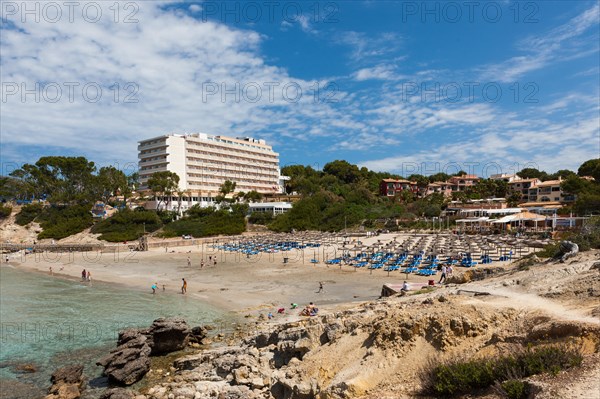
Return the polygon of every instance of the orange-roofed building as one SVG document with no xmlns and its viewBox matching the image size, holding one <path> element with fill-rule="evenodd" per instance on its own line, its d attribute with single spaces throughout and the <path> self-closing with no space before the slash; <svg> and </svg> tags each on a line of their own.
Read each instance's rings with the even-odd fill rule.
<svg viewBox="0 0 600 399">
<path fill-rule="evenodd" d="M 392 197 L 404 191 L 408 191 L 412 193 L 418 193 L 418 187 L 416 182 L 412 182 L 408 180 L 402 179 L 383 179 L 380 183 L 380 195 L 383 196 Z"/>
</svg>

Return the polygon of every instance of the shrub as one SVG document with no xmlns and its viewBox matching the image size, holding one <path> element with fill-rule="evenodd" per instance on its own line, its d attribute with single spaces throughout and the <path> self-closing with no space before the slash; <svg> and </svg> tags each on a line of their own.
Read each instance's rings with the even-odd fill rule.
<svg viewBox="0 0 600 399">
<path fill-rule="evenodd" d="M 560 370 L 580 365 L 583 358 L 580 352 L 565 345 L 555 345 L 527 349 L 510 356 L 503 356 L 492 358 L 464 360 L 452 359 L 440 364 L 431 363 L 421 373 L 425 393 L 444 396 L 469 393 L 475 390 L 489 387 L 496 381 L 503 382 L 523 378 L 537 374 L 546 373 L 557 374 Z M 513 382 L 506 385 L 515 393 L 519 391 L 517 384 Z"/>
<path fill-rule="evenodd" d="M 93 225 L 93 219 L 90 210 L 91 205 L 85 204 L 83 205 L 61 206 L 55 206 L 44 208 L 37 218 L 43 230 L 38 236 L 39 239 L 48 238 L 61 239 L 80 232 Z"/>
<path fill-rule="evenodd" d="M 222 234 L 227 235 L 233 235 L 240 234 L 246 230 L 246 222 L 245 215 L 242 211 L 214 210 L 213 208 L 212 212 L 199 217 L 186 217 L 168 224 L 163 228 L 162 237 L 172 237 L 184 235 L 190 235 L 194 237 L 202 237 L 218 235 Z"/>
<path fill-rule="evenodd" d="M 511 379 L 500 383 L 500 389 L 501 393 L 509 399 L 524 399 L 528 398 L 531 392 L 531 385 L 524 381 L 516 379 Z"/>
<path fill-rule="evenodd" d="M 249 222 L 253 224 L 266 225 L 272 222 L 274 218 L 272 213 L 268 212 L 253 212 L 250 216 L 248 220 Z"/>
<path fill-rule="evenodd" d="M 6 218 L 11 215 L 12 211 L 12 207 L 3 205 L 0 205 L 0 219 L 2 218 Z"/>
<path fill-rule="evenodd" d="M 555 243 L 544 246 L 544 248 L 540 250 L 535 252 L 536 255 L 540 257 L 547 258 L 552 258 L 558 255 L 559 253 L 559 245 L 558 243 Z"/>
<path fill-rule="evenodd" d="M 92 233 L 101 233 L 100 239 L 112 242 L 116 242 L 136 240 L 146 232 L 153 232 L 157 230 L 162 226 L 162 222 L 156 212 L 148 210 L 137 210 L 133 211 L 124 209 L 111 217 L 99 222 L 91 228 Z"/>
<path fill-rule="evenodd" d="M 36 203 L 35 204 L 31 204 L 23 206 L 20 212 L 16 215 L 15 220 L 16 223 L 22 226 L 24 226 L 35 220 L 42 212 L 43 208 L 42 204 Z"/>
<path fill-rule="evenodd" d="M 231 235 L 243 233 L 246 229 L 246 214 L 244 208 L 232 207 L 232 210 L 208 208 L 201 211 L 193 211 L 187 214 L 191 215 L 180 219 L 165 226 L 162 233 L 162 237 L 175 237 L 189 234 L 194 237 L 204 237 L 222 234 Z"/>
</svg>

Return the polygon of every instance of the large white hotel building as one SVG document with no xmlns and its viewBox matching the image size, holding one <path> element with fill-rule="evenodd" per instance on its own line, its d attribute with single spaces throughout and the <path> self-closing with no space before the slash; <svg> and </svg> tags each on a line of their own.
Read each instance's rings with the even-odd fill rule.
<svg viewBox="0 0 600 399">
<path fill-rule="evenodd" d="M 246 137 L 235 138 L 198 133 L 184 135 L 178 134 L 169 134 L 139 141 L 138 152 L 140 190 L 147 189 L 146 183 L 153 173 L 161 171 L 171 171 L 179 176 L 179 189 L 184 192 L 182 210 L 198 203 L 204 206 L 212 204 L 224 181 L 229 180 L 236 183 L 236 191 L 248 192 L 254 190 L 263 194 L 275 194 L 283 191 L 283 179 L 280 175 L 279 156 L 265 141 Z M 179 206 L 177 198 L 171 198 L 171 201 L 166 201 L 165 208 L 174 209 Z"/>
</svg>

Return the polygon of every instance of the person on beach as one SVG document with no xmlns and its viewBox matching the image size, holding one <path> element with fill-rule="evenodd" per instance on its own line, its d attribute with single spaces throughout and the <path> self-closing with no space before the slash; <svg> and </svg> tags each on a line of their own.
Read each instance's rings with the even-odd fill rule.
<svg viewBox="0 0 600 399">
<path fill-rule="evenodd" d="M 214 261 L 213 263 L 216 268 L 217 265 L 217 261 L 215 256 Z"/>
<path fill-rule="evenodd" d="M 85 281 L 87 276 L 86 270 L 84 268 L 81 273 L 82 281 Z"/>
<path fill-rule="evenodd" d="M 50 275 L 53 275 L 53 270 L 51 266 L 50 265 L 49 270 Z"/>
<path fill-rule="evenodd" d="M 447 275 L 448 277 L 452 276 L 453 270 L 452 265 L 448 265 L 447 268 Z"/>
<path fill-rule="evenodd" d="M 270 311 L 267 316 L 270 321 L 273 317 L 274 317 L 272 313 Z"/>
<path fill-rule="evenodd" d="M 317 293 L 321 293 L 324 292 L 324 287 L 323 282 L 320 281 L 319 284 L 319 288 L 317 292 Z"/>
<path fill-rule="evenodd" d="M 404 281 L 401 289 L 401 293 L 405 293 L 405 292 L 409 291 L 409 287 L 407 281 Z"/>
<path fill-rule="evenodd" d="M 163 293 L 165 290 L 165 286 L 163 283 L 162 287 Z"/>
<path fill-rule="evenodd" d="M 157 287 L 158 289 L 157 283 L 155 283 L 151 286 L 152 292 L 152 294 L 155 294 Z M 164 286 L 163 287 L 164 289 Z"/>
<path fill-rule="evenodd" d="M 188 255 L 187 260 L 187 266 L 191 268 L 191 266 L 192 266 L 190 257 Z"/>
<path fill-rule="evenodd" d="M 184 277 L 183 279 L 182 277 L 182 284 L 181 293 L 184 294 L 187 292 L 187 282 Z"/>
<path fill-rule="evenodd" d="M 9 257 L 7 254 L 5 258 L 5 263 L 8 263 L 9 261 Z"/>
<path fill-rule="evenodd" d="M 291 303 L 291 309 L 295 309 L 299 306 L 298 305 L 297 303 Z"/>
<path fill-rule="evenodd" d="M 87 272 L 86 280 L 89 282 L 91 282 L 91 273 L 92 272 L 88 271 Z"/>
<path fill-rule="evenodd" d="M 316 308 L 313 302 L 310 302 L 302 311 L 300 314 L 302 316 L 310 316 L 314 313 Z"/>
<path fill-rule="evenodd" d="M 204 265 L 204 260 L 202 259 L 200 264 L 201 268 L 202 269 L 203 269 L 205 264 Z"/>
<path fill-rule="evenodd" d="M 285 308 L 281 307 L 282 308 L 278 308 L 277 313 L 280 314 L 284 314 L 285 312 Z"/>
<path fill-rule="evenodd" d="M 443 265 L 441 271 L 441 276 L 439 281 L 438 284 L 441 284 L 443 280 L 445 283 L 446 277 L 447 269 L 446 265 Z"/>
</svg>

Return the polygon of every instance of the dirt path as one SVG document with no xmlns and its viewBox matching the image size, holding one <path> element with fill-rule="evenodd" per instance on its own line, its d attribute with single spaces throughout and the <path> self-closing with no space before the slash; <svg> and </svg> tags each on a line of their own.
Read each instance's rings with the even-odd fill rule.
<svg viewBox="0 0 600 399">
<path fill-rule="evenodd" d="M 484 290 L 492 295 L 486 296 L 475 297 L 472 302 L 474 304 L 484 304 L 491 307 L 499 307 L 512 308 L 530 311 L 541 311 L 558 320 L 571 321 L 596 325 L 600 325 L 600 319 L 586 314 L 583 310 L 574 308 L 569 308 L 555 301 L 541 297 L 532 293 L 525 293 L 517 292 L 509 289 L 487 288 Z"/>
</svg>

